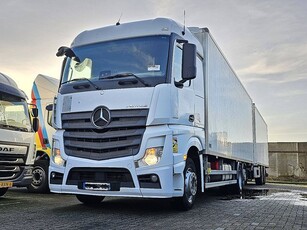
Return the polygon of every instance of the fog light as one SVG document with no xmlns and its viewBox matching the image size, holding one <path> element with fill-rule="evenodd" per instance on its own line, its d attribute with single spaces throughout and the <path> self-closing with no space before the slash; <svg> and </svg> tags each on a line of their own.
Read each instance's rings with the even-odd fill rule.
<svg viewBox="0 0 307 230">
<path fill-rule="evenodd" d="M 150 176 L 151 181 L 154 183 L 156 183 L 158 180 L 158 176 L 153 174 L 153 175 Z"/>
<path fill-rule="evenodd" d="M 50 175 L 50 184 L 62 184 L 63 180 L 63 174 L 61 173 L 55 172 L 51 172 Z"/>
</svg>

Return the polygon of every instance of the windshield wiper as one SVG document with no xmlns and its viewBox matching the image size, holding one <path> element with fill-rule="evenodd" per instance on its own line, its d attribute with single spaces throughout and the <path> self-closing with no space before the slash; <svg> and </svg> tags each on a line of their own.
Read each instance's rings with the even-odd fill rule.
<svg viewBox="0 0 307 230">
<path fill-rule="evenodd" d="M 147 87 L 151 86 L 144 81 L 144 80 L 132 73 L 119 73 L 121 74 L 112 75 L 107 77 L 101 78 L 104 79 L 113 79 L 118 78 L 133 77 L 135 78 L 140 82 L 145 86 Z"/>
<path fill-rule="evenodd" d="M 4 124 L 0 124 L 0 127 L 5 128 L 7 128 L 11 130 L 20 131 L 26 131 L 27 133 L 28 129 L 26 128 L 24 128 L 10 125 Z"/>
<path fill-rule="evenodd" d="M 81 80 L 85 80 L 89 82 L 96 90 L 101 90 L 101 87 L 100 87 L 95 84 L 90 80 L 87 78 L 74 78 L 76 79 L 69 80 L 62 83 L 62 84 L 66 84 L 67 83 Z"/>
</svg>

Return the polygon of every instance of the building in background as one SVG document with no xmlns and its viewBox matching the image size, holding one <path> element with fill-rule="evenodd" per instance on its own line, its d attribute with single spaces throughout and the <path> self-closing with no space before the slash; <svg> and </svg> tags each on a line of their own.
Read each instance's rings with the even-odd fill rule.
<svg viewBox="0 0 307 230">
<path fill-rule="evenodd" d="M 279 178 L 291 177 L 301 179 L 307 179 L 307 142 L 270 142 L 269 145 L 269 167 L 268 172 L 270 178 L 274 178 L 281 177 Z"/>
</svg>

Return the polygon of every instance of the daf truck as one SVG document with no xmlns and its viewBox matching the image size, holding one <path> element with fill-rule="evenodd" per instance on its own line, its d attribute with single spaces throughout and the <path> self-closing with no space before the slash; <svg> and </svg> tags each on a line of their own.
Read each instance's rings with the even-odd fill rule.
<svg viewBox="0 0 307 230">
<path fill-rule="evenodd" d="M 264 184 L 268 165 L 267 126 L 246 90 L 231 67 L 207 28 L 186 27 L 170 19 L 158 18 L 151 20 L 147 20 L 115 25 L 82 32 L 75 38 L 70 47 L 60 47 L 56 55 L 64 57 L 59 90 L 54 102 L 53 124 L 56 129 L 53 139 L 53 147 L 49 172 L 50 188 L 52 192 L 60 193 L 75 194 L 78 200 L 85 204 L 97 204 L 107 196 L 158 198 L 172 198 L 175 205 L 185 210 L 192 208 L 197 194 L 213 187 L 228 186 L 227 188 L 240 192 L 247 180 L 256 180 L 256 184 Z"/>
<path fill-rule="evenodd" d="M 26 187 L 32 182 L 32 170 L 35 157 L 34 136 L 38 127 L 37 108 L 32 109 L 33 118 L 31 122 L 26 96 L 24 92 L 20 90 L 14 80 L 4 74 L 0 73 L 0 196 L 3 196 L 7 192 L 8 188 L 15 186 L 18 187 Z"/>
<path fill-rule="evenodd" d="M 59 80 L 42 74 L 38 74 L 33 83 L 31 95 L 32 101 L 31 103 L 36 106 L 38 112 L 39 124 L 39 128 L 35 136 L 36 152 L 36 156 L 34 164 L 33 172 L 33 176 L 32 183 L 27 187 L 30 192 L 42 193 L 49 192 L 48 177 L 48 171 L 51 153 L 52 136 L 55 131 L 52 125 L 52 112 L 53 100 L 58 90 Z"/>
</svg>

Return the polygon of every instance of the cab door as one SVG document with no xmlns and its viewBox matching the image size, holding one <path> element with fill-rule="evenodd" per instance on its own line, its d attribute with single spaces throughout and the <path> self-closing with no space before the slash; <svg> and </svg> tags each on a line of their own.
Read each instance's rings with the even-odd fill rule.
<svg viewBox="0 0 307 230">
<path fill-rule="evenodd" d="M 174 107 L 173 117 L 176 121 L 176 123 L 182 125 L 193 126 L 194 122 L 194 107 L 195 95 L 193 85 L 193 80 L 187 81 L 181 87 L 176 84 L 182 80 L 182 47 L 180 43 L 175 42 L 173 51 L 172 66 L 172 82 L 174 87 L 172 89 L 173 109 Z"/>
</svg>

